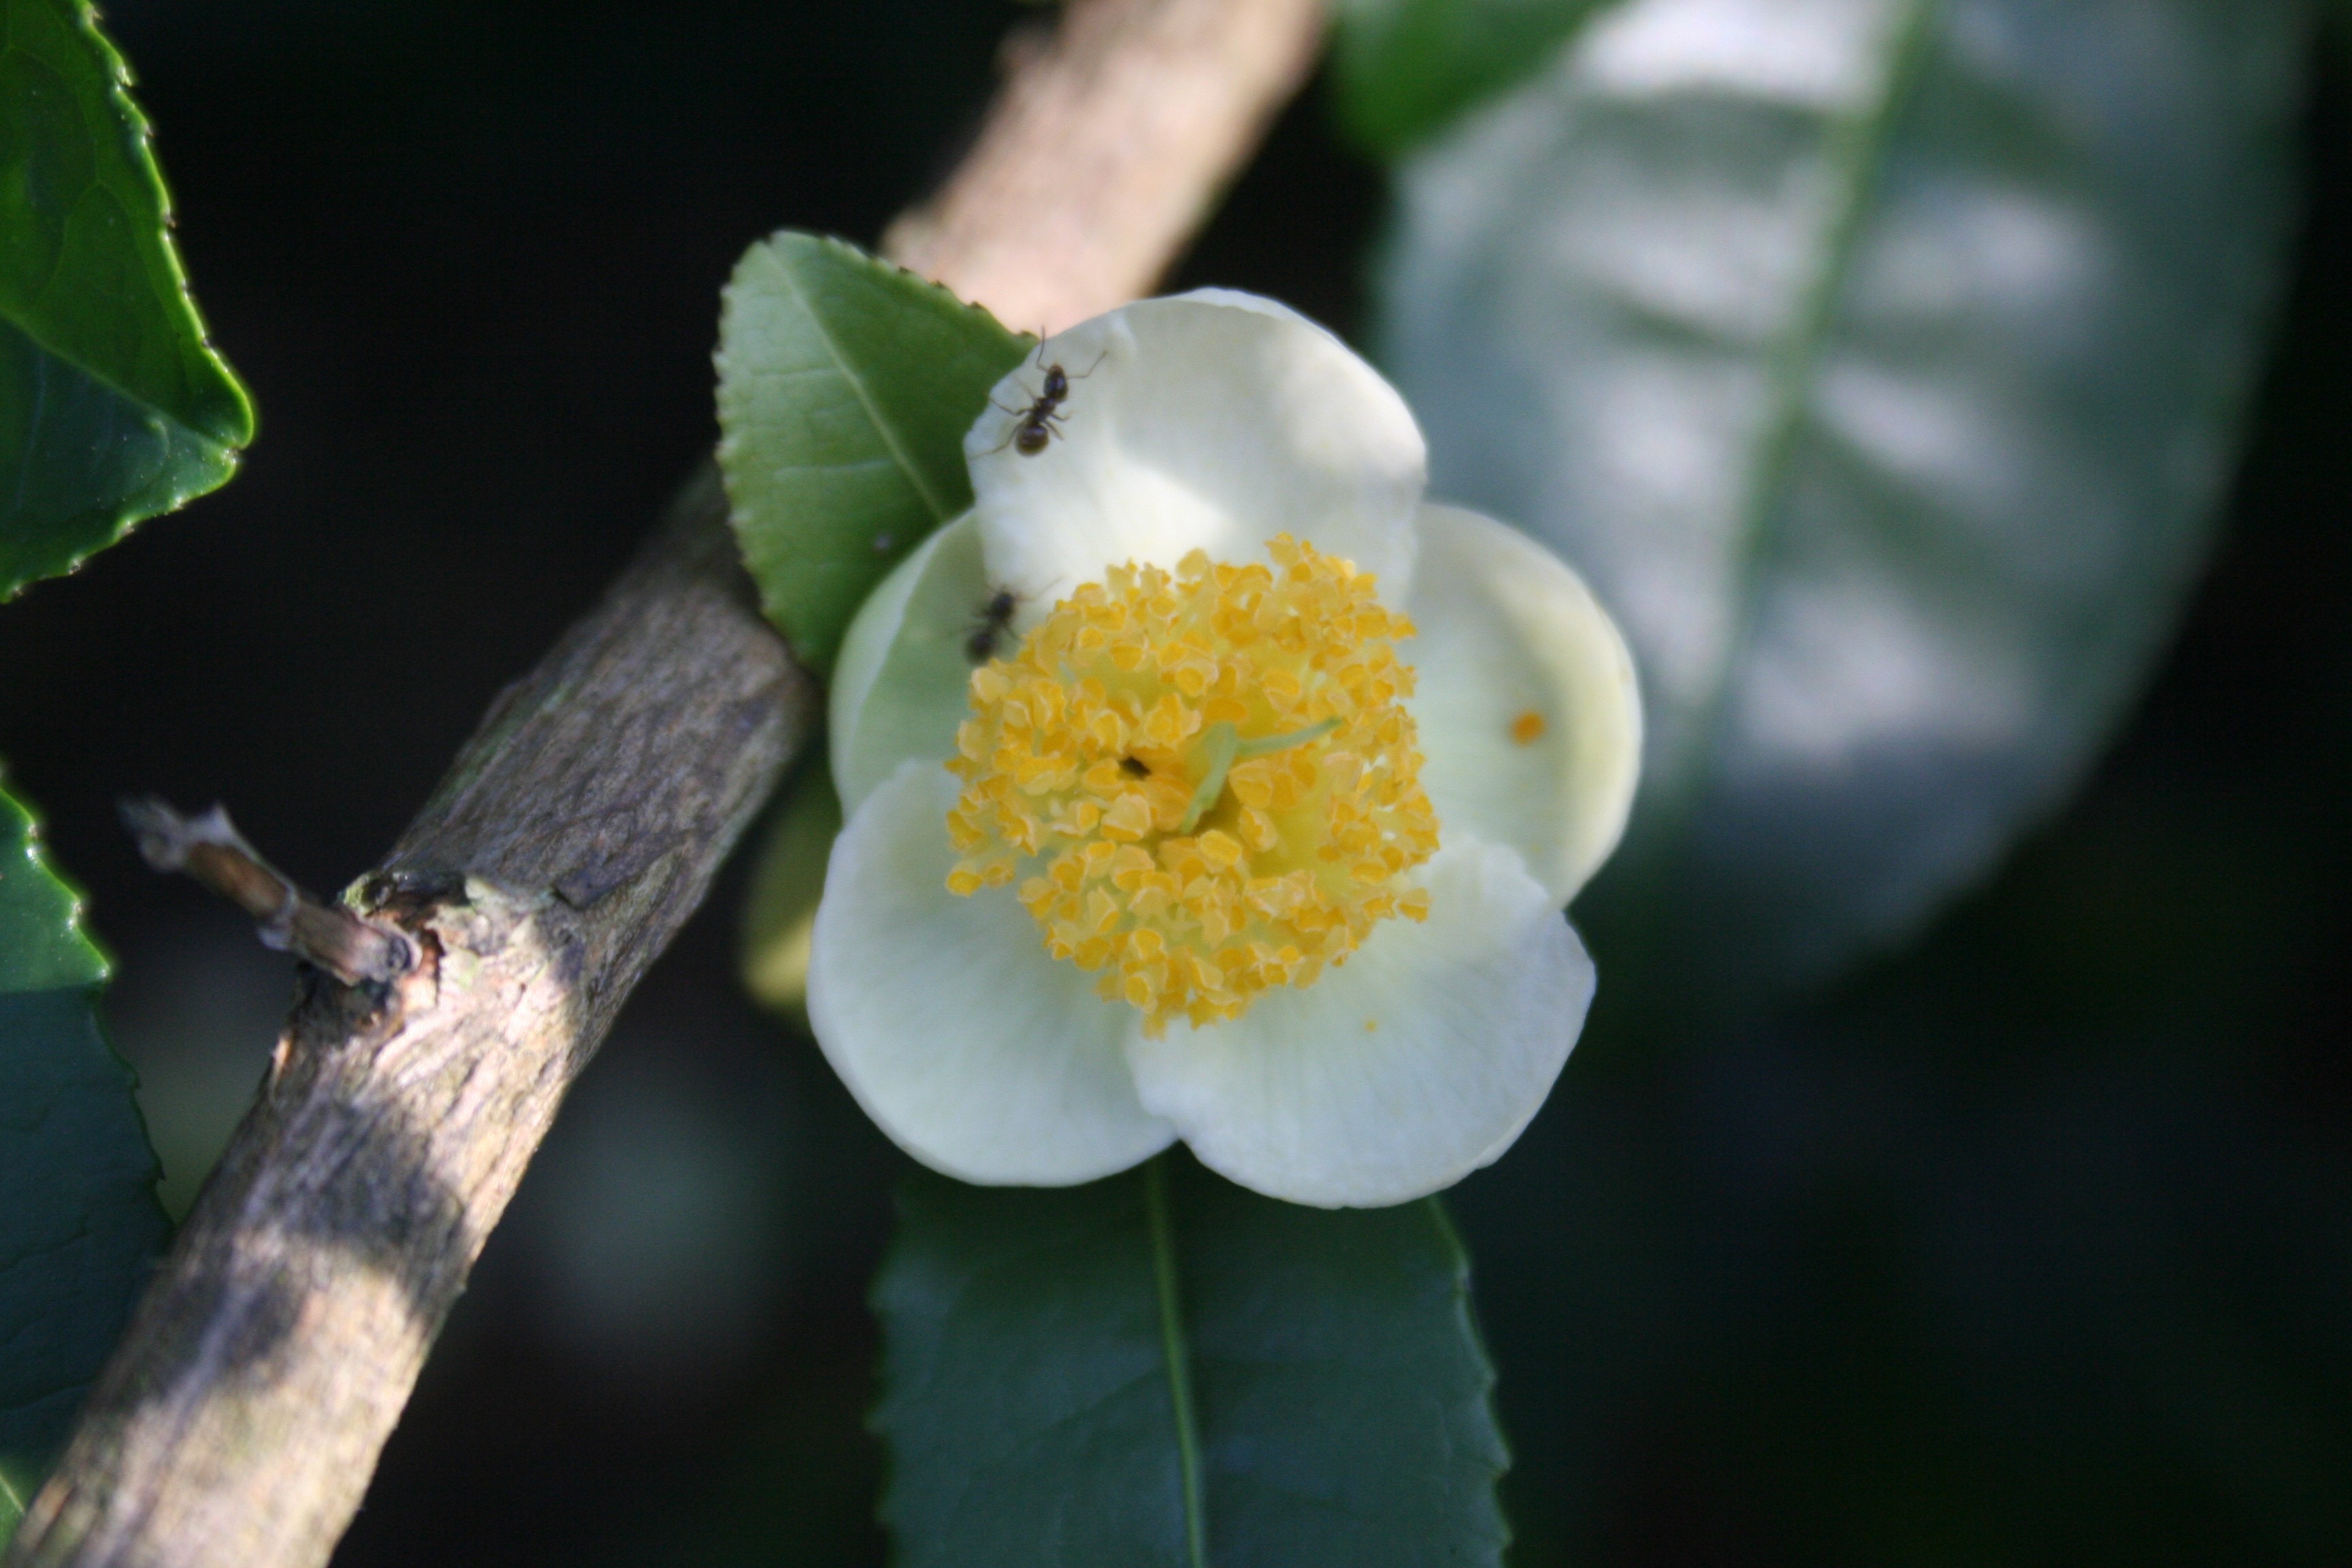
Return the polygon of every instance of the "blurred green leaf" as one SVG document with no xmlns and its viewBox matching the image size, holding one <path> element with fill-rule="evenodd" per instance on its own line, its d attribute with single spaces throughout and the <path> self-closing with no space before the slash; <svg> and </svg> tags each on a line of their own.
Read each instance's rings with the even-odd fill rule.
<svg viewBox="0 0 2352 1568">
<path fill-rule="evenodd" d="M 982 1189 L 918 1173 L 902 1194 L 900 1231 L 874 1294 L 886 1331 L 884 1396 L 873 1420 L 888 1446 L 892 1476 L 881 1508 L 904 1568 L 1265 1568 L 1498 1563 L 1507 1536 L 1493 1492 L 1507 1458 L 1486 1401 L 1494 1378 L 1470 1319 L 1466 1257 L 1434 1199 L 1385 1210 L 1327 1212 L 1288 1205 L 1242 1191 L 1173 1153 L 1124 1175 L 1075 1189 Z"/>
<path fill-rule="evenodd" d="M 92 1004 L 107 963 L 79 926 L 79 898 L 57 878 L 38 850 L 34 818 L 0 790 L 0 1544 L 11 1534 L 89 1382 L 95 1377 L 127 1318 L 168 1228 L 154 1193 L 158 1172 L 133 1101 L 131 1075 L 99 1034 Z"/>
<path fill-rule="evenodd" d="M 83 0 L 0 0 L 0 600 L 34 580 L 67 572 L 141 521 L 214 489 L 228 478 L 255 428 L 249 398 L 207 342 L 170 237 L 168 198 L 148 144 L 148 125 L 128 93 L 129 73 Z"/>
<path fill-rule="evenodd" d="M 961 441 L 996 382 L 1018 364 L 1030 343 L 940 287 L 839 241 L 787 230 L 749 249 L 725 292 L 718 361 L 720 458 L 739 539 L 767 612 L 805 663 L 825 669 L 859 604 L 886 574 L 936 528 L 971 506 Z"/>
<path fill-rule="evenodd" d="M 815 912 L 823 892 L 831 848 L 843 826 L 843 813 L 824 750 L 819 746 L 804 760 L 771 816 L 746 898 L 740 938 L 740 968 L 745 988 L 758 1003 L 807 1032 L 806 987 Z"/>
<path fill-rule="evenodd" d="M 1605 0 L 1343 0 L 1338 12 L 1332 62 L 1338 112 L 1344 131 L 1361 149 L 1381 158 L 1399 155 L 1487 97 L 1515 86 L 1540 69 L 1564 39 Z"/>
<path fill-rule="evenodd" d="M 1633 994 L 1725 1003 L 1815 977 L 1909 933 L 2068 794 L 2140 688 L 2206 555 L 2286 260 L 2305 13 L 2284 0 L 1634 0 L 1597 18 L 1549 69 L 1403 165 L 1402 217 L 1381 272 L 1380 338 L 1386 360 L 1430 431 L 1435 494 L 1485 507 L 1544 536 L 1591 577 L 1636 647 L 1649 714 L 1646 778 L 1627 844 L 1580 911 Z"/>
</svg>

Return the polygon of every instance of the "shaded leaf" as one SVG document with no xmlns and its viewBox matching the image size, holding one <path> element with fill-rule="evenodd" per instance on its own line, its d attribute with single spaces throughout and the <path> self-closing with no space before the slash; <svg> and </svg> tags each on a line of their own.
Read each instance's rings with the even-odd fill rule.
<svg viewBox="0 0 2352 1568">
<path fill-rule="evenodd" d="M 838 241 L 787 230 L 749 249 L 725 291 L 719 356 L 719 454 L 738 537 L 768 614 L 805 663 L 824 669 L 864 596 L 930 531 L 971 505 L 961 442 L 996 382 L 1018 364 L 1032 341 L 1006 331 L 984 310 L 961 303 L 945 289 Z"/>
<path fill-rule="evenodd" d="M 107 965 L 79 926 L 79 900 L 54 874 L 38 850 L 33 817 L 0 790 L 0 1542 L 12 1531 L 89 1384 L 108 1355 L 165 1239 L 166 1221 L 154 1192 L 159 1173 L 132 1099 L 132 1078 L 99 1033 L 92 1003 Z"/>
<path fill-rule="evenodd" d="M 1382 275 L 1384 357 L 1430 429 L 1436 493 L 1482 505 L 1543 535 L 1588 574 L 1625 626 L 1641 661 L 1650 719 L 1644 786 L 1626 846 L 1582 909 L 1604 956 L 1655 960 L 1643 994 L 1726 1000 L 1820 975 L 1912 930 L 2066 795 L 2139 689 L 2204 558 L 2285 259 L 2303 10 L 2277 0 L 1636 0 L 1601 16 L 1537 79 L 1405 165 L 1402 219 Z"/>
<path fill-rule="evenodd" d="M 874 1421 L 888 1446 L 892 1473 L 882 1508 L 902 1565 L 1264 1568 L 1498 1563 L 1507 1537 L 1493 1489 L 1507 1460 L 1486 1400 L 1494 1379 L 1470 1319 L 1466 1258 L 1435 1199 L 1377 1211 L 1314 1211 L 1250 1194 L 1172 1153 L 1123 1176 L 1074 1189 L 977 1189 L 919 1172 L 903 1190 L 901 1228 L 874 1294 L 885 1328 L 885 1394 Z"/>
<path fill-rule="evenodd" d="M 139 522 L 218 486 L 231 474 L 254 429 L 251 403 L 207 342 L 169 234 L 168 198 L 148 145 L 148 125 L 128 93 L 128 72 L 82 0 L 0 0 L 0 599 L 36 579 L 69 571 Z"/>
<path fill-rule="evenodd" d="M 1332 59 L 1338 112 L 1344 131 L 1362 150 L 1385 158 L 1401 154 L 1489 96 L 1516 85 L 1541 69 L 1561 41 L 1606 0 L 1345 0 L 1339 9 Z"/>
<path fill-rule="evenodd" d="M 806 989 L 815 914 L 823 891 L 831 848 L 843 826 L 843 813 L 824 750 L 820 747 L 806 758 L 771 814 L 746 896 L 740 936 L 740 972 L 746 989 L 763 1007 L 783 1016 L 807 1033 Z"/>
</svg>

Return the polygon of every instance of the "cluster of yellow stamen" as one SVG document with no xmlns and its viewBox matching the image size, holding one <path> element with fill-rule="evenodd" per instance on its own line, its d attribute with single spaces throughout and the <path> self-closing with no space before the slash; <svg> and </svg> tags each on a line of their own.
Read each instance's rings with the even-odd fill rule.
<svg viewBox="0 0 2352 1568">
<path fill-rule="evenodd" d="M 1372 576 L 1284 535 L 1268 547 L 1275 566 L 1214 564 L 1197 550 L 1175 571 L 1121 566 L 1058 604 L 1013 654 L 975 669 L 951 771 L 966 782 L 946 826 L 960 859 L 947 884 L 958 895 L 1013 882 L 1053 955 L 1102 974 L 1101 994 L 1140 1009 L 1152 1034 L 1178 1016 L 1198 1025 L 1237 1016 L 1266 988 L 1311 984 L 1388 917 L 1426 918 L 1427 892 L 1402 887 L 1403 875 L 1436 850 L 1439 823 L 1420 782 L 1416 726 L 1402 706 L 1414 678 L 1391 646 L 1413 628 L 1377 602 Z"/>
</svg>

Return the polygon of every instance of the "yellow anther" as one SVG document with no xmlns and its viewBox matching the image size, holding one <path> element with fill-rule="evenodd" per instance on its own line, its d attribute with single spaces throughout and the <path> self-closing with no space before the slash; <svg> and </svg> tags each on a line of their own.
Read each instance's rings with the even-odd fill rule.
<svg viewBox="0 0 2352 1568">
<path fill-rule="evenodd" d="M 1140 839 L 1150 832 L 1153 824 L 1153 816 L 1147 798 L 1141 792 L 1130 791 L 1120 795 L 1111 808 L 1103 816 L 1102 830 L 1114 837 L 1129 840 Z"/>
<path fill-rule="evenodd" d="M 961 858 L 947 885 L 961 896 L 1019 879 L 1018 900 L 1041 927 L 1048 952 L 1102 973 L 1101 994 L 1138 1007 L 1154 1035 L 1174 1017 L 1202 1025 L 1240 1016 L 1267 988 L 1311 984 L 1388 918 L 1426 919 L 1429 894 L 1402 881 L 1437 848 L 1438 821 L 1420 784 L 1416 730 L 1400 702 L 1412 692 L 1412 673 L 1391 647 L 1411 624 L 1380 605 L 1370 576 L 1286 536 L 1268 546 L 1274 565 L 1217 565 L 1196 551 L 1176 571 L 1121 566 L 1058 604 L 1013 654 L 975 669 L 951 771 L 965 782 L 947 830 Z"/>
<path fill-rule="evenodd" d="M 1241 864 L 1244 858 L 1244 849 L 1241 842 L 1231 835 L 1221 830 L 1212 829 L 1200 835 L 1196 842 L 1202 856 L 1220 871 L 1229 870 Z"/>
</svg>

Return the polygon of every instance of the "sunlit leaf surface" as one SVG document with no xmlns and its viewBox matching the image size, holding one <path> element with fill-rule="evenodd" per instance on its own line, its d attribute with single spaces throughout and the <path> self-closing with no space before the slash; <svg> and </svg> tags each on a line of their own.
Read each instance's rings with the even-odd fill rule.
<svg viewBox="0 0 2352 1568">
<path fill-rule="evenodd" d="M 0 1542 L 12 1533 L 87 1385 L 102 1364 L 165 1237 L 165 1218 L 153 1193 L 159 1173 L 132 1100 L 131 1072 L 111 1052 L 98 1031 L 92 1003 L 107 965 L 78 924 L 79 900 L 54 876 L 38 849 L 33 818 L 16 801 L 0 790 Z"/>
<path fill-rule="evenodd" d="M 1317 1211 L 1255 1197 L 1173 1153 L 1123 1176 L 1074 1189 L 982 1189 L 920 1173 L 905 1189 L 900 1233 L 874 1294 L 886 1328 L 885 1394 L 874 1418 L 891 1456 L 884 1513 L 904 1568 L 1374 1568 L 1499 1563 L 1506 1536 L 1493 1491 L 1507 1458 L 1486 1400 L 1494 1378 L 1470 1321 L 1465 1257 L 1435 1200 L 1376 1211 Z"/>
<path fill-rule="evenodd" d="M 1028 345 L 979 308 L 963 304 L 944 289 L 839 242 L 786 230 L 750 249 L 726 291 L 718 358 L 720 458 L 738 536 L 769 615 L 804 661 L 824 668 L 864 596 L 930 531 L 971 504 L 961 442 L 996 381 L 1019 363 Z"/>
<path fill-rule="evenodd" d="M 2302 10 L 2273 0 L 1634 0 L 1597 16 L 1534 81 L 1481 110 L 1403 166 L 1402 214 L 1381 275 L 1380 347 L 1432 436 L 1434 493 L 1487 508 L 1546 537 L 1588 574 L 1626 627 L 1642 664 L 1650 722 L 1645 786 L 1627 846 L 1582 909 L 1622 984 L 1637 951 L 1657 962 L 1648 991 L 1717 1001 L 1819 974 L 1909 931 L 2065 795 L 2138 689 L 2205 555 L 2292 228 L 2287 137 L 2297 112 Z"/>
<path fill-rule="evenodd" d="M 216 487 L 231 474 L 254 429 L 250 401 L 206 340 L 169 235 L 168 201 L 123 65 L 81 0 L 0 0 L 0 600 L 34 580 L 68 571 L 137 523 Z"/>
</svg>

